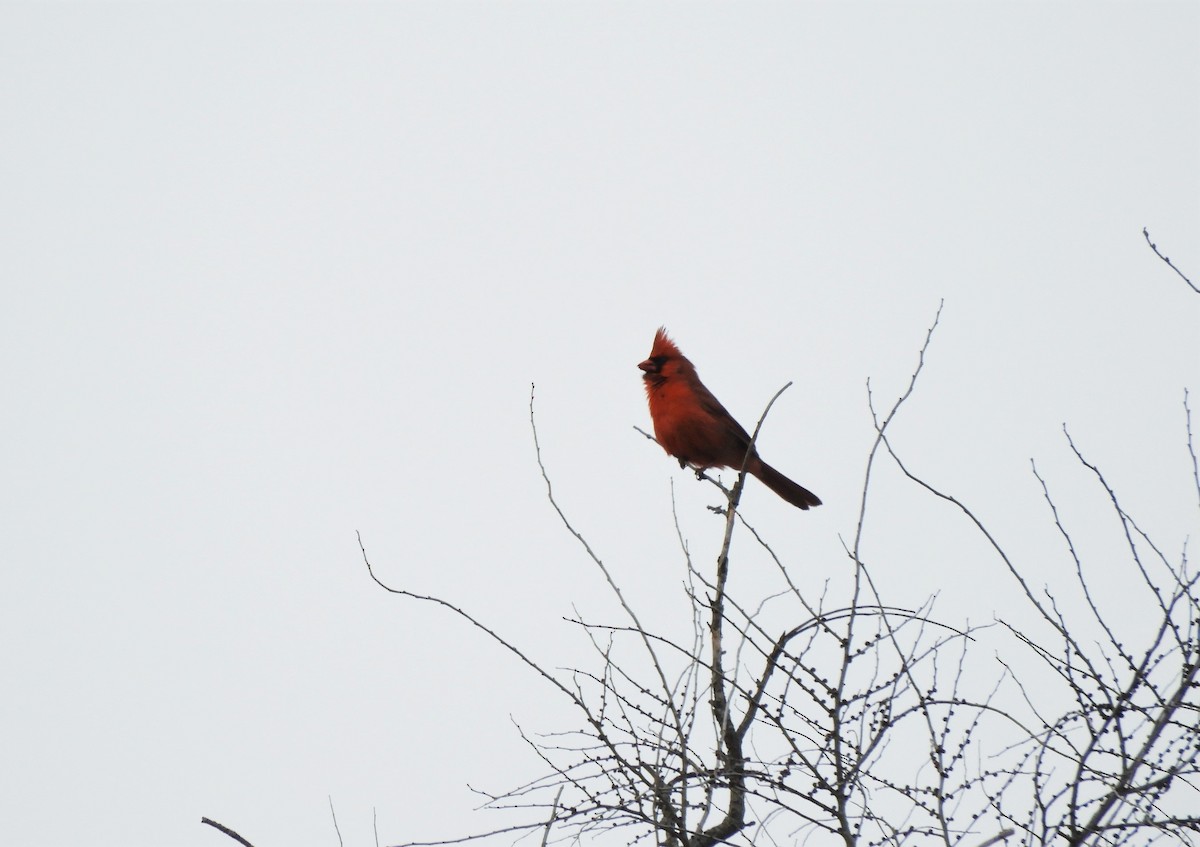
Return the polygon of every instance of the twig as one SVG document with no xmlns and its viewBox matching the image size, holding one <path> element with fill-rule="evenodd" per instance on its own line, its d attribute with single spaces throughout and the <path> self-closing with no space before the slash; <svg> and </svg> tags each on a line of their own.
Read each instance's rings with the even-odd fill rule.
<svg viewBox="0 0 1200 847">
<path fill-rule="evenodd" d="M 559 680 L 530 658 L 521 650 L 464 610 L 439 597 L 419 594 L 405 589 L 394 587 L 384 582 L 376 575 L 367 555 L 360 533 L 356 531 L 356 535 L 369 576 L 383 589 L 394 594 L 442 606 L 460 617 L 481 631 L 562 692 L 586 712 L 586 705 L 568 688 Z"/>
<path fill-rule="evenodd" d="M 1016 831 L 1010 828 L 1002 831 L 977 846 L 980 847 L 987 847 L 1005 840 L 1014 834 Z"/>
<path fill-rule="evenodd" d="M 1147 242 L 1156 255 L 1170 267 L 1175 273 L 1179 275 L 1190 288 L 1197 293 L 1200 293 L 1200 289 L 1172 263 L 1170 259 L 1158 250 L 1156 244 L 1152 241 L 1147 228 L 1143 228 L 1143 234 Z"/>
<path fill-rule="evenodd" d="M 211 826 L 222 832 L 246 847 L 254 847 L 251 843 L 242 836 L 232 829 L 206 817 L 202 817 L 201 823 Z"/>
<path fill-rule="evenodd" d="M 712 477 L 706 473 L 706 469 L 691 463 L 681 463 L 681 467 L 685 466 L 693 472 L 698 480 L 703 480 L 711 483 L 720 490 L 727 499 L 730 493 L 730 489 L 724 486 L 719 480 Z M 656 438 L 652 435 L 634 424 L 633 428 L 640 434 L 655 444 L 659 444 Z M 711 511 L 720 513 L 719 507 L 709 507 Z"/>
<path fill-rule="evenodd" d="M 344 847 L 342 836 L 337 821 L 331 795 L 328 795 L 328 800 L 334 827 L 339 840 L 339 847 Z"/>
<path fill-rule="evenodd" d="M 1183 402 L 1185 413 L 1187 449 L 1191 460 L 1193 475 L 1196 487 L 1197 495 L 1200 496 L 1200 463 L 1198 463 L 1197 454 L 1191 424 L 1191 412 L 1189 404 L 1189 394 L 1185 388 Z"/>
</svg>

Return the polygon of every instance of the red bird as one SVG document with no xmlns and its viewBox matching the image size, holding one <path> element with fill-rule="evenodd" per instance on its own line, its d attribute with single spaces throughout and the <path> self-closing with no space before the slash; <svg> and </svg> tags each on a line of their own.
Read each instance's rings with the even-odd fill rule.
<svg viewBox="0 0 1200 847">
<path fill-rule="evenodd" d="M 700 380 L 694 366 L 667 335 L 664 327 L 656 333 L 649 358 L 640 363 L 656 438 L 665 451 L 679 460 L 682 467 L 689 463 L 701 469 L 728 467 L 739 469 L 745 464 L 745 470 L 789 503 L 805 510 L 822 504 L 820 499 L 761 460 L 755 450 L 747 457 L 751 438 Z"/>
</svg>

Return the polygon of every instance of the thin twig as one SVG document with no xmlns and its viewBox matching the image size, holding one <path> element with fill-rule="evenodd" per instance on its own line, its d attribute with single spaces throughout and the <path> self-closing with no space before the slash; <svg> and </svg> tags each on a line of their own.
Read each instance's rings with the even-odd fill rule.
<svg viewBox="0 0 1200 847">
<path fill-rule="evenodd" d="M 340 832 L 331 795 L 328 795 L 328 801 L 334 828 L 338 838 L 339 847 L 344 847 L 342 836 Z"/>
<path fill-rule="evenodd" d="M 1189 404 L 1189 393 L 1185 388 L 1183 402 L 1185 412 L 1186 430 L 1187 449 L 1191 460 L 1192 470 L 1198 498 L 1200 498 L 1200 464 L 1197 459 L 1197 454 L 1193 437 L 1191 412 Z"/>
<path fill-rule="evenodd" d="M 1200 293 L 1200 289 L 1172 263 L 1170 259 L 1158 250 L 1156 244 L 1152 241 L 1147 228 L 1143 228 L 1143 234 L 1147 242 L 1156 255 L 1170 267 L 1196 293 Z"/>
</svg>

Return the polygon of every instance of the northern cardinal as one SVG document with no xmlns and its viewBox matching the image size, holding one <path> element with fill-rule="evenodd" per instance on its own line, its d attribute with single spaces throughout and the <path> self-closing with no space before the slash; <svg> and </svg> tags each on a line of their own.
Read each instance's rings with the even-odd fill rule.
<svg viewBox="0 0 1200 847">
<path fill-rule="evenodd" d="M 700 380 L 694 366 L 667 335 L 665 328 L 660 328 L 656 333 L 649 358 L 637 365 L 642 371 L 656 439 L 668 454 L 677 458 L 682 467 L 689 463 L 701 469 L 727 467 L 746 470 L 786 501 L 803 510 L 822 504 L 820 499 L 761 460 L 755 450 L 747 457 L 751 438 Z"/>
</svg>

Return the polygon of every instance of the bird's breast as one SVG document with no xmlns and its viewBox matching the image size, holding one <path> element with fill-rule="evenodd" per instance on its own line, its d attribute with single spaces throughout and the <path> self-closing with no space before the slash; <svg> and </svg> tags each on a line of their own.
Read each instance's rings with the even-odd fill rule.
<svg viewBox="0 0 1200 847">
<path fill-rule="evenodd" d="M 656 438 L 667 453 L 697 466 L 710 467 L 728 464 L 728 435 L 724 428 L 702 405 L 692 392 L 671 389 L 668 384 L 649 392 L 649 404 Z"/>
</svg>

